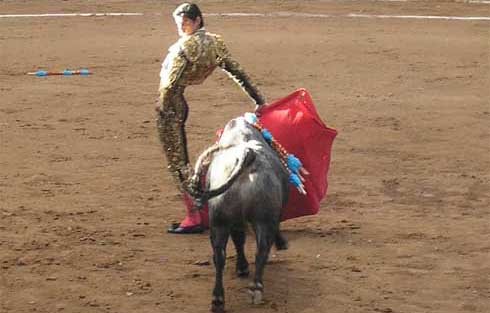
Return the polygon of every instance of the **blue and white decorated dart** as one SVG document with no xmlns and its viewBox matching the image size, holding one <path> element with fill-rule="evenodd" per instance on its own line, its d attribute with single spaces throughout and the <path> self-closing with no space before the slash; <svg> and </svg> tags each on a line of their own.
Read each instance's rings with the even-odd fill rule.
<svg viewBox="0 0 490 313">
<path fill-rule="evenodd" d="M 88 70 L 89 69 L 72 70 L 66 69 L 63 71 L 58 71 L 60 72 L 52 71 L 39 70 L 35 72 L 28 72 L 27 75 L 31 75 L 39 77 L 52 76 L 57 76 L 55 75 L 62 76 L 72 76 L 74 75 L 87 76 L 93 73 Z"/>
</svg>

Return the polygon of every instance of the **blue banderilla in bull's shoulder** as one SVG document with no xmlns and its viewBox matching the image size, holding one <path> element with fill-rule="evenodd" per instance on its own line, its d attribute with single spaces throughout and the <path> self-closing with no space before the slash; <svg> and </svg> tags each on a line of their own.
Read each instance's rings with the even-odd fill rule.
<svg viewBox="0 0 490 313">
<path fill-rule="evenodd" d="M 265 140 L 276 152 L 279 155 L 281 162 L 289 172 L 289 182 L 295 186 L 301 194 L 306 194 L 303 175 L 309 175 L 308 171 L 304 168 L 302 163 L 299 158 L 292 154 L 289 154 L 281 144 L 275 140 L 271 132 L 265 128 L 260 124 L 256 115 L 252 113 L 247 112 L 244 116 L 245 120 L 250 124 L 260 131 L 262 135 Z"/>
</svg>

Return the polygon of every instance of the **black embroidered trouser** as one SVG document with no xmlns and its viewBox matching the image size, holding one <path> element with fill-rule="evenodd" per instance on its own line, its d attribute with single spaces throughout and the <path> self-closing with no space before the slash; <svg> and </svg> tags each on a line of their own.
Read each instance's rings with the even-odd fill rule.
<svg viewBox="0 0 490 313">
<path fill-rule="evenodd" d="M 183 94 L 185 88 L 174 88 L 166 92 L 162 100 L 162 103 L 157 115 L 157 127 L 160 141 L 167 159 L 168 168 L 180 191 L 183 192 L 190 176 L 190 171 L 185 125 L 188 115 L 188 106 Z"/>
</svg>

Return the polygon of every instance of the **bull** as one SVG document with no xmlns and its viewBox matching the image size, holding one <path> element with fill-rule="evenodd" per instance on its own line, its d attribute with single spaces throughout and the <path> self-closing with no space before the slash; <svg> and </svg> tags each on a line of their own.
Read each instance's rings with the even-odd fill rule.
<svg viewBox="0 0 490 313">
<path fill-rule="evenodd" d="M 215 269 L 215 282 L 212 296 L 211 311 L 217 313 L 224 312 L 225 303 L 223 281 L 223 274 L 226 258 L 226 247 L 230 235 L 236 250 L 236 274 L 240 277 L 247 277 L 249 273 L 249 265 L 244 250 L 247 223 L 251 225 L 255 233 L 256 244 L 255 275 L 248 289 L 253 304 L 262 303 L 264 289 L 263 278 L 264 268 L 267 262 L 272 245 L 275 244 L 277 249 L 287 249 L 287 241 L 280 232 L 281 211 L 288 201 L 289 189 L 289 174 L 278 155 L 269 145 L 258 130 L 243 117 L 239 117 L 230 121 L 225 127 L 219 141 L 201 154 L 196 163 L 192 181 L 196 184 L 200 183 L 200 177 L 206 177 L 204 187 L 197 197 L 202 202 L 208 202 L 209 214 L 210 238 Z"/>
</svg>

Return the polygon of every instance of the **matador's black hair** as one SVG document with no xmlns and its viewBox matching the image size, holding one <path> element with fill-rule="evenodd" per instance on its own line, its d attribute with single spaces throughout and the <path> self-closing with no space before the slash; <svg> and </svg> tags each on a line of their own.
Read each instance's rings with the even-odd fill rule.
<svg viewBox="0 0 490 313">
<path fill-rule="evenodd" d="M 202 14 L 200 8 L 194 3 L 184 3 L 180 5 L 179 5 L 173 13 L 174 16 L 184 16 L 194 21 L 198 18 L 199 16 L 201 21 L 199 27 L 204 27 L 204 22 Z"/>
</svg>

